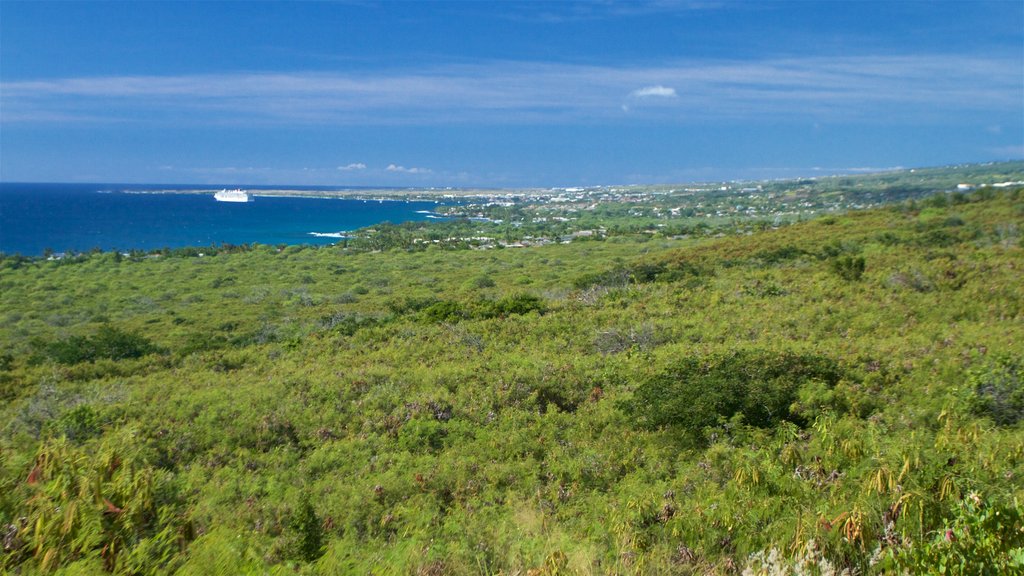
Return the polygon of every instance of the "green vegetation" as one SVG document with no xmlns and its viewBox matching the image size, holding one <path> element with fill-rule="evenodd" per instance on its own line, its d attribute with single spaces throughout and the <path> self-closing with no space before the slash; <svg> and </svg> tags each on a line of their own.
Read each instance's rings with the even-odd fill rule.
<svg viewBox="0 0 1024 576">
<path fill-rule="evenodd" d="M 97 253 L 54 261 L 5 256 L 0 264 L 0 568 L 11 574 L 539 574 L 862 573 L 1012 573 L 1024 571 L 1024 283 L 1022 278 L 1024 191 L 985 188 L 755 230 L 742 223 L 712 235 L 677 236 L 621 227 L 618 233 L 520 249 L 457 250 L 405 241 L 371 247 L 254 246 L 122 255 Z"/>
<path fill-rule="evenodd" d="M 723 357 L 685 358 L 667 371 L 640 385 L 625 410 L 650 430 L 673 426 L 683 433 L 699 432 L 710 428 L 713 434 L 717 433 L 717 428 L 727 423 L 740 423 L 762 428 L 772 427 L 784 421 L 807 424 L 793 409 L 799 392 L 809 386 L 810 393 L 827 395 L 840 379 L 840 370 L 834 361 L 822 357 L 791 354 L 752 353 L 745 351 L 731 353 Z"/>
<path fill-rule="evenodd" d="M 42 353 L 60 364 L 71 365 L 105 359 L 118 360 L 141 357 L 157 351 L 148 339 L 136 333 L 130 333 L 108 325 L 102 325 L 93 336 L 73 336 L 57 341 L 39 344 Z"/>
</svg>

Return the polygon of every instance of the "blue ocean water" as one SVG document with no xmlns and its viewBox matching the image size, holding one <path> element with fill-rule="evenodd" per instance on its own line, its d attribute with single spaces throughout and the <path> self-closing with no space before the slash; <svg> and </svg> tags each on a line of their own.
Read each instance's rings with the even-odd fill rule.
<svg viewBox="0 0 1024 576">
<path fill-rule="evenodd" d="M 386 221 L 397 222 L 422 220 L 438 205 L 432 202 L 370 201 L 329 198 L 273 197 L 259 196 L 259 190 L 250 188 L 249 193 L 257 195 L 251 203 L 216 202 L 211 194 L 151 193 L 145 192 L 194 190 L 203 187 L 82 184 L 42 184 L 0 183 L 0 249 L 3 253 L 39 256 L 48 248 L 57 252 L 82 252 L 97 248 L 108 250 L 152 249 L 228 244 L 324 244 L 337 242 L 338 238 L 313 236 L 309 233 L 337 233 Z"/>
</svg>

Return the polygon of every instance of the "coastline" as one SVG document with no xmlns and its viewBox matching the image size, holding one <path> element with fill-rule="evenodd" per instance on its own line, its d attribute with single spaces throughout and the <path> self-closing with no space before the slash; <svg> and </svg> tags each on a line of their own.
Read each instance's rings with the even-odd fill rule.
<svg viewBox="0 0 1024 576">
<path fill-rule="evenodd" d="M 180 188 L 79 184 L 4 184 L 0 217 L 0 252 L 33 257 L 54 253 L 84 253 L 97 249 L 108 251 L 154 250 L 226 244 L 323 244 L 343 241 L 350 231 L 384 222 L 428 221 L 423 211 L 435 211 L 441 199 L 423 200 L 324 195 L 296 189 L 249 190 L 265 200 L 249 203 L 228 203 L 215 201 L 212 194 L 218 190 L 184 186 Z M 306 202 L 319 199 L 343 202 Z"/>
<path fill-rule="evenodd" d="M 274 197 L 320 199 L 339 199 L 384 202 L 434 202 L 455 201 L 515 196 L 536 196 L 541 190 L 527 190 L 449 189 L 392 189 L 384 188 L 362 189 L 330 189 L 314 190 L 283 188 L 246 188 L 247 193 L 255 197 Z M 118 193 L 144 195 L 213 195 L 223 188 L 184 188 L 180 189 L 166 188 L 145 189 L 129 188 L 96 190 L 100 193 Z"/>
</svg>

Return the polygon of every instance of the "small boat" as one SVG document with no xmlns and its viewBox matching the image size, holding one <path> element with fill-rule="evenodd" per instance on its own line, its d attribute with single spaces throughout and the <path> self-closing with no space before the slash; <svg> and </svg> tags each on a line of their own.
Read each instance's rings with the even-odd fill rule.
<svg viewBox="0 0 1024 576">
<path fill-rule="evenodd" d="M 246 191 L 240 189 L 230 190 L 224 189 L 214 195 L 215 200 L 223 202 L 250 202 L 253 200 Z"/>
</svg>

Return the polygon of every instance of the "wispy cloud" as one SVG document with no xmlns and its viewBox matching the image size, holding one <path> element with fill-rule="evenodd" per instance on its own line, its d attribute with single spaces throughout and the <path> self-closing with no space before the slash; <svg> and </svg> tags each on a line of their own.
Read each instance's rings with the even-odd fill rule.
<svg viewBox="0 0 1024 576">
<path fill-rule="evenodd" d="M 659 85 L 654 86 L 650 86 L 638 89 L 630 93 L 630 96 L 636 98 L 675 98 L 678 96 L 675 89 Z"/>
<path fill-rule="evenodd" d="M 883 122 L 943 122 L 951 112 L 980 111 L 1018 113 L 1024 93 L 1024 77 L 1020 58 L 913 55 L 833 58 L 798 58 L 757 61 L 689 61 L 661 67 L 619 67 L 527 62 L 482 62 L 395 73 L 285 73 L 90 77 L 11 82 L 0 84 L 0 121 L 30 123 L 85 121 L 153 123 L 265 123 L 361 125 L 413 124 L 570 122 L 621 118 L 622 94 L 634 102 L 658 102 L 629 117 L 679 121 L 696 118 L 750 120 L 782 116 L 836 120 L 852 119 Z"/>
<path fill-rule="evenodd" d="M 342 171 L 355 171 L 364 170 L 368 167 L 365 163 L 351 163 L 346 165 L 337 167 L 337 170 Z"/>
<path fill-rule="evenodd" d="M 429 174 L 433 171 L 427 168 L 415 167 L 406 167 L 394 164 L 389 164 L 386 169 L 387 172 L 410 174 Z"/>
<path fill-rule="evenodd" d="M 614 2 L 563 2 L 538 4 L 528 3 L 514 4 L 504 13 L 505 18 L 516 21 L 558 24 L 570 22 L 620 19 L 641 16 L 683 14 L 695 11 L 716 10 L 725 6 L 725 2 L 711 1 L 665 0 L 650 0 L 646 1 Z"/>
<path fill-rule="evenodd" d="M 998 157 L 1009 159 L 1024 159 L 1024 145 L 1012 145 L 994 148 L 990 151 Z"/>
</svg>

